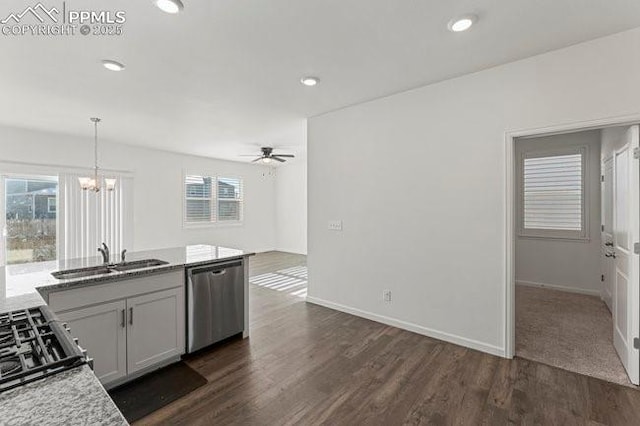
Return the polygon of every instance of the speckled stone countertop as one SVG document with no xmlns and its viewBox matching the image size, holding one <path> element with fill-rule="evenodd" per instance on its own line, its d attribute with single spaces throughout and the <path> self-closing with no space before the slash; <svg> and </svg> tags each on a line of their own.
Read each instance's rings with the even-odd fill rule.
<svg viewBox="0 0 640 426">
<path fill-rule="evenodd" d="M 70 288 L 81 287 L 134 278 L 141 275 L 162 273 L 182 268 L 245 257 L 254 254 L 235 249 L 208 245 L 193 245 L 184 247 L 135 252 L 127 255 L 127 261 L 147 259 L 160 259 L 169 264 L 124 272 L 117 272 L 69 280 L 57 280 L 50 273 L 56 271 L 101 265 L 103 259 L 98 256 L 89 258 L 6 266 L 0 268 L 0 313 L 43 305 L 48 294 L 52 292 Z M 126 421 L 92 371 L 88 366 L 83 366 L 0 393 L 0 425 L 84 425 L 89 424 L 112 425 L 127 425 Z"/>
<path fill-rule="evenodd" d="M 59 373 L 42 380 L 37 381 L 0 393 L 0 424 L 5 425 L 129 425 L 115 405 L 90 368 L 86 365 Z"/>
<path fill-rule="evenodd" d="M 145 259 L 156 259 L 168 262 L 168 264 L 123 272 L 114 271 L 110 273 L 73 279 L 62 280 L 54 278 L 51 273 L 56 271 L 96 266 L 102 265 L 102 258 L 98 256 L 87 258 L 14 265 L 0 267 L 0 312 L 21 308 L 22 301 L 32 301 L 31 307 L 45 302 L 40 296 L 46 296 L 51 292 L 69 288 L 82 287 L 108 282 L 125 280 L 142 275 L 160 273 L 191 266 L 245 257 L 253 254 L 236 249 L 209 245 L 191 245 L 189 246 L 127 253 L 127 262 Z M 18 308 L 11 308 L 17 304 Z"/>
</svg>

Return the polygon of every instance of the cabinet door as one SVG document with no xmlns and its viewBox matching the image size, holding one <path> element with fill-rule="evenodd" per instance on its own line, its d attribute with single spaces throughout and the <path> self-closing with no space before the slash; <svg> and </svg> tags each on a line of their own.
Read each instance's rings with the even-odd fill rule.
<svg viewBox="0 0 640 426">
<path fill-rule="evenodd" d="M 126 375 L 126 357 L 127 353 L 126 344 L 126 333 L 125 314 L 126 302 L 122 300 L 56 314 L 60 320 L 68 324 L 72 335 L 78 339 L 80 346 L 87 350 L 89 356 L 94 359 L 94 371 L 96 375 L 103 384 L 107 384 Z"/>
<path fill-rule="evenodd" d="M 127 299 L 128 319 L 127 347 L 128 373 L 130 374 L 163 361 L 184 353 L 185 319 L 184 294 L 184 288 L 180 287 Z"/>
</svg>

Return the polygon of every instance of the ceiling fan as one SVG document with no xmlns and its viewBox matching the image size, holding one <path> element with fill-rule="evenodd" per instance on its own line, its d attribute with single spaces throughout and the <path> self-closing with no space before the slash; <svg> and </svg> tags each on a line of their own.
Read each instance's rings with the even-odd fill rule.
<svg viewBox="0 0 640 426">
<path fill-rule="evenodd" d="M 282 163 L 286 161 L 285 157 L 286 158 L 295 158 L 294 154 L 273 154 L 273 147 L 261 147 L 262 155 L 251 162 L 261 162 L 267 164 L 271 163 L 274 160 Z"/>
</svg>

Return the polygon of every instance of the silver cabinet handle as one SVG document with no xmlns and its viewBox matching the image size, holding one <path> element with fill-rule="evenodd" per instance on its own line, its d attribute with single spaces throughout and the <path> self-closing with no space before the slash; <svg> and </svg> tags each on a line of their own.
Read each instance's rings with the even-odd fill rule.
<svg viewBox="0 0 640 426">
<path fill-rule="evenodd" d="M 226 269 L 222 269 L 224 270 L 214 271 L 212 271 L 211 274 L 217 276 L 222 275 L 226 273 Z"/>
<path fill-rule="evenodd" d="M 133 325 L 133 307 L 130 307 L 129 310 L 129 324 L 132 325 Z"/>
<path fill-rule="evenodd" d="M 607 242 L 606 241 L 605 246 L 608 246 L 613 247 L 613 242 Z"/>
<path fill-rule="evenodd" d="M 121 326 L 123 329 L 126 325 L 126 320 L 125 318 L 126 314 L 125 309 L 122 309 L 121 314 Z"/>
</svg>

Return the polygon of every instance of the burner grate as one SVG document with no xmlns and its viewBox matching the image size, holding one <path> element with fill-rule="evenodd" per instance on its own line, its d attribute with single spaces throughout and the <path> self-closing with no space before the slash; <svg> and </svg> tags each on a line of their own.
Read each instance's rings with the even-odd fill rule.
<svg viewBox="0 0 640 426">
<path fill-rule="evenodd" d="M 83 350 L 79 348 L 63 325 L 56 320 L 46 306 L 0 314 L 0 392 L 89 362 Z"/>
</svg>

